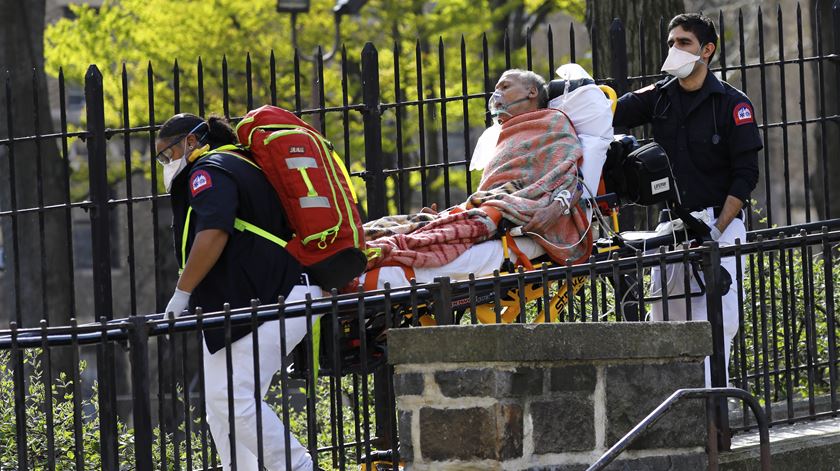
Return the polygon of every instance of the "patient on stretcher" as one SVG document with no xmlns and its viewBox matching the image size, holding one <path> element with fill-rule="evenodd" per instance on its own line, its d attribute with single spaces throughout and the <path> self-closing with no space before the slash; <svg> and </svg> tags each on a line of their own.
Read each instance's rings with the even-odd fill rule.
<svg viewBox="0 0 840 471">
<path fill-rule="evenodd" d="M 558 264 L 581 261 L 590 255 L 592 237 L 587 213 L 579 203 L 584 187 L 580 171 L 583 155 L 580 141 L 568 116 L 558 109 L 547 108 L 548 96 L 544 80 L 532 72 L 513 69 L 505 72 L 499 80 L 488 106 L 497 123 L 486 132 L 479 141 L 474 159 L 484 171 L 477 190 L 460 205 L 438 213 L 431 212 L 382 218 L 365 225 L 365 234 L 369 248 L 379 249 L 380 255 L 369 262 L 368 271 L 360 280 L 367 289 L 382 288 L 387 281 L 394 287 L 407 285 L 412 277 L 422 284 L 444 275 L 453 279 L 466 279 L 471 272 L 478 277 L 490 275 L 502 265 L 504 252 L 500 237 L 505 229 L 514 227 L 524 235 L 513 238 L 509 258 L 515 262 L 520 258 L 532 259 L 545 255 Z"/>
</svg>

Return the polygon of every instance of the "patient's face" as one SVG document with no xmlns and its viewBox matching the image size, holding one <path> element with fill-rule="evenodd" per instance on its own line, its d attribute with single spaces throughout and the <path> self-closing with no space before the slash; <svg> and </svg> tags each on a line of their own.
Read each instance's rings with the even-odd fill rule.
<svg viewBox="0 0 840 471">
<path fill-rule="evenodd" d="M 535 99 L 537 94 L 536 90 L 531 87 L 526 86 L 518 75 L 514 73 L 504 73 L 497 83 L 495 89 L 496 95 L 501 97 L 498 101 L 506 107 L 506 112 L 498 117 L 501 122 L 508 118 L 529 111 L 533 111 L 536 107 Z"/>
</svg>

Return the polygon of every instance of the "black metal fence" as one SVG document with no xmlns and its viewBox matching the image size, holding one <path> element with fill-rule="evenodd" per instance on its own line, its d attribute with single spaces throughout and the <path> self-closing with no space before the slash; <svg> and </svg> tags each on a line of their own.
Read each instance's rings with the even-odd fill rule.
<svg viewBox="0 0 840 471">
<path fill-rule="evenodd" d="M 183 70 L 176 61 L 170 76 L 149 64 L 146 82 L 133 82 L 123 67 L 119 105 L 108 107 L 100 70 L 91 66 L 84 82 L 85 124 L 73 127 L 68 118 L 68 83 L 58 76 L 58 132 L 45 132 L 47 116 L 9 116 L 5 137 L 0 140 L 0 165 L 10 178 L 0 215 L 5 261 L 0 277 L 7 287 L 0 311 L 15 324 L 2 334 L 8 369 L 0 370 L 0 389 L 14 409 L 4 409 L 3 450 L 16 450 L 0 467 L 58 466 L 65 460 L 78 468 L 117 469 L 124 460 L 142 469 L 151 460 L 165 468 L 212 467 L 214 456 L 204 418 L 202 388 L 210 372 L 202 371 L 201 330 L 280 316 L 326 314 L 334 325 L 348 315 L 361 326 L 376 312 L 390 327 L 419 321 L 418 309 L 438 310 L 438 322 L 475 321 L 443 308 L 453 296 L 473 300 L 478 289 L 496 293 L 534 281 L 571 284 L 576 274 L 591 280 L 562 311 L 551 314 L 556 321 L 621 321 L 621 299 L 610 283 L 629 270 L 644 281 L 646 268 L 668 260 L 697 261 L 707 268 L 720 255 L 744 254 L 747 278 L 737 280 L 741 320 L 730 367 L 731 381 L 759 396 L 773 424 L 837 414 L 837 360 L 834 276 L 837 238 L 831 205 L 834 167 L 831 163 L 838 116 L 840 8 L 825 17 L 822 6 L 810 12 L 811 23 L 803 22 L 801 10 L 765 15 L 759 10 L 732 18 L 722 12 L 718 18 L 721 40 L 716 71 L 752 96 L 765 145 L 760 157 L 762 177 L 747 219 L 751 240 L 735 247 L 632 257 L 466 284 L 437 283 L 358 296 L 347 296 L 281 309 L 173 321 L 143 314 L 161 311 L 175 284 L 175 269 L 168 230 L 168 196 L 162 192 L 153 153 L 155 133 L 165 111 L 221 112 L 233 119 L 263 102 L 287 106 L 317 125 L 342 153 L 365 200 L 363 206 L 368 219 L 395 212 L 405 213 L 433 202 L 455 205 L 476 188 L 475 176 L 467 171 L 473 143 L 488 120 L 484 112 L 497 72 L 513 66 L 549 72 L 564 61 L 588 60 L 575 44 L 575 26 L 569 27 L 569 57 L 556 57 L 554 31 L 547 29 L 547 51 L 535 52 L 529 35 L 525 50 L 490 51 L 487 40 L 477 47 L 462 42 L 454 53 L 441 40 L 435 53 L 418 45 L 410 65 L 398 49 L 393 51 L 394 63 L 383 64 L 374 45 L 366 45 L 356 60 L 343 49 L 339 68 L 329 69 L 318 56 L 310 71 L 296 54 L 286 70 L 271 56 L 265 90 L 256 86 L 250 56 L 243 72 L 233 74 L 224 61 L 220 111 L 206 109 L 203 63 L 198 60 L 190 87 L 182 82 Z M 295 384 L 284 374 L 276 397 L 287 423 L 320 461 L 341 469 L 375 448 L 393 448 L 397 442 L 387 376 L 347 375 L 336 366 L 342 346 L 334 345 L 334 365 L 315 382 L 311 375 Z M 612 57 L 590 59 L 611 62 L 612 77 L 598 78 L 623 92 L 651 82 L 659 76 L 644 70 L 628 70 L 633 59 L 646 54 L 644 47 L 629 47 L 619 22 L 611 30 Z M 130 97 L 143 91 L 148 95 L 148 116 L 141 119 L 130 112 Z M 294 93 L 286 104 L 278 95 L 277 78 L 284 73 L 294 76 Z M 155 100 L 156 83 L 169 82 L 174 101 Z M 40 176 L 58 164 L 57 188 L 44 187 Z M 196 110 L 181 109 L 182 87 L 195 93 Z M 362 341 L 356 367 L 367 372 L 371 356 Z M 14 123 L 32 118 L 36 132 L 20 136 Z M 19 97 L 6 79 L 5 104 L 39 97 Z M 458 80 L 446 76 L 446 61 L 462 64 Z M 306 78 L 312 79 L 313 106 L 304 107 Z M 25 180 L 18 170 L 35 161 L 34 180 Z M 70 296 L 66 306 L 49 302 L 55 291 Z M 637 283 L 639 312 L 647 312 L 642 283 Z M 57 228 L 69 243 L 50 249 Z M 779 239 L 776 225 L 800 224 Z M 305 384 L 306 394 L 295 394 L 292 385 Z M 475 56 L 481 56 L 480 67 L 467 68 Z M 48 221 L 58 214 L 63 222 L 53 227 Z M 56 146 L 58 159 L 52 159 L 48 146 Z M 69 358 L 72 369 L 55 367 Z M 749 427 L 747 414 L 737 427 Z"/>
</svg>

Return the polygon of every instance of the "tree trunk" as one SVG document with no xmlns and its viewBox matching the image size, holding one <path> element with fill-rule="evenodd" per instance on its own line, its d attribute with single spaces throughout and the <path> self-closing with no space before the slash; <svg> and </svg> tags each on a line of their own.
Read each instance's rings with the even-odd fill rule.
<svg viewBox="0 0 840 471">
<path fill-rule="evenodd" d="M 24 326 L 35 327 L 42 318 L 48 318 L 50 325 L 66 325 L 75 313 L 70 290 L 72 274 L 70 263 L 71 242 L 67 236 L 68 222 L 64 208 L 9 217 L 1 217 L 6 268 L 2 275 L 2 311 L 9 314 L 7 320 L 16 320 Z M 45 1 L 0 0 L 0 67 L 4 81 L 11 89 L 11 103 L 7 102 L 5 86 L 0 96 L 0 140 L 9 138 L 8 111 L 12 119 L 12 137 L 21 137 L 54 132 L 44 71 L 43 36 L 45 17 Z M 9 145 L 0 145 L 0 211 L 66 203 L 67 182 L 64 176 L 64 164 L 54 140 L 14 142 L 11 153 Z M 16 207 L 12 207 L 12 183 L 15 189 Z M 15 176 L 12 182 L 10 172 L 13 164 Z M 13 234 L 13 220 L 18 226 Z"/>
</svg>

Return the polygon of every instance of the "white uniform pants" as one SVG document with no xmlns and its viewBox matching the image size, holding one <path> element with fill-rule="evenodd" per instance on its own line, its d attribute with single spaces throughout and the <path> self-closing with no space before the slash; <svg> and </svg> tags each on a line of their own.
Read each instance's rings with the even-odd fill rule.
<svg viewBox="0 0 840 471">
<path fill-rule="evenodd" d="M 236 341 L 231 345 L 235 437 L 236 441 L 236 470 L 241 471 L 258 471 L 258 459 L 256 409 L 254 390 L 253 335 L 249 335 Z M 225 471 L 232 469 L 229 432 L 227 370 L 225 348 L 211 355 L 204 343 L 205 398 L 207 409 L 207 421 Z M 269 471 L 286 471 L 285 426 L 265 401 L 260 402 L 263 438 L 262 436 L 264 464 Z M 263 323 L 258 329 L 258 340 L 261 398 L 266 395 L 274 375 L 281 367 L 279 320 Z M 307 451 L 295 437 L 290 436 L 291 471 L 309 471 L 313 469 L 312 460 Z M 305 337 L 307 330 L 305 317 L 286 319 L 286 355 Z M 296 285 L 287 298 L 287 302 L 303 300 L 307 292 L 311 293 L 313 298 L 322 297 L 321 289 L 316 286 Z M 318 317 L 314 317 L 312 322 L 317 322 Z"/>
<path fill-rule="evenodd" d="M 736 273 L 736 257 L 726 257 L 721 259 L 721 266 L 725 268 L 732 278 L 732 283 L 729 290 L 722 296 L 724 345 L 727 384 L 729 380 L 728 369 L 732 342 L 739 328 L 739 308 L 737 296 L 737 289 L 743 279 L 745 263 L 742 255 L 741 268 L 741 274 Z M 673 264 L 667 266 L 666 271 L 668 285 L 667 296 L 684 294 L 684 264 Z M 718 242 L 721 246 L 734 245 L 736 238 L 746 243 L 746 231 L 743 219 L 735 218 L 723 232 Z M 687 320 L 686 301 L 683 297 L 668 301 L 668 320 Z M 691 298 L 691 320 L 708 320 L 706 304 L 706 295 Z M 661 277 L 659 267 L 654 267 L 651 271 L 651 277 L 652 285 L 651 294 L 655 296 L 661 295 Z M 653 303 L 651 310 L 651 320 L 656 321 L 664 320 L 662 301 Z M 705 361 L 705 387 L 711 387 L 710 365 L 708 356 Z M 693 274 L 691 276 L 690 289 L 693 294 L 699 292 L 700 288 Z M 713 221 L 716 221 L 712 212 L 708 209 Z M 700 278 L 704 279 L 701 271 Z"/>
</svg>

